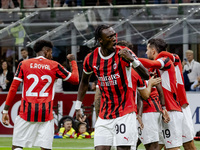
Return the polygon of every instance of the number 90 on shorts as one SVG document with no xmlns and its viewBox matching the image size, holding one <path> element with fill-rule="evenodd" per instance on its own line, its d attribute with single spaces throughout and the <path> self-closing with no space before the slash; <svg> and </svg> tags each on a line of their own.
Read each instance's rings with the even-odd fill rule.
<svg viewBox="0 0 200 150">
<path fill-rule="evenodd" d="M 136 145 L 136 142 L 138 138 L 138 134 L 136 120 L 136 116 L 135 112 L 124 115 L 125 116 L 119 117 L 115 119 L 104 119 L 98 118 L 95 127 L 95 131 L 94 142 L 95 146 L 105 145 L 110 146 L 129 146 Z"/>
</svg>

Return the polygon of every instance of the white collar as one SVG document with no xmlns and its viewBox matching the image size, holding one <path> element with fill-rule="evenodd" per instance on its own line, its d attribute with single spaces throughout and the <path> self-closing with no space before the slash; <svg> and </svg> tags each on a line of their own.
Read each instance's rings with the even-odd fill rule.
<svg viewBox="0 0 200 150">
<path fill-rule="evenodd" d="M 102 59 L 107 59 L 105 60 L 112 58 L 114 56 L 115 52 L 114 52 L 107 56 L 103 56 L 100 50 L 101 50 L 101 47 L 99 47 L 98 50 L 98 52 L 100 56 Z"/>
<path fill-rule="evenodd" d="M 41 58 L 46 59 L 44 56 L 39 56 L 34 58 L 37 59 Z"/>
</svg>

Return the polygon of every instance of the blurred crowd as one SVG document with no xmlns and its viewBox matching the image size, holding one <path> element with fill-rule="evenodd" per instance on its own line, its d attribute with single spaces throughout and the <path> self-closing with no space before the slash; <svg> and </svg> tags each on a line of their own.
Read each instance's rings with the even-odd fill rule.
<svg viewBox="0 0 200 150">
<path fill-rule="evenodd" d="M 0 0 L 0 8 L 6 8 L 4 9 L 11 8 L 19 9 L 22 8 L 33 8 L 52 7 L 64 7 L 79 6 L 77 7 L 84 6 L 104 6 L 121 5 L 125 5 L 144 4 L 165 4 L 184 3 L 196 3 L 200 1 L 198 0 L 48 0 L 44 1 L 32 0 L 14 0 L 10 1 L 4 0 Z M 23 3 L 23 4 L 20 3 L 24 2 Z"/>
</svg>

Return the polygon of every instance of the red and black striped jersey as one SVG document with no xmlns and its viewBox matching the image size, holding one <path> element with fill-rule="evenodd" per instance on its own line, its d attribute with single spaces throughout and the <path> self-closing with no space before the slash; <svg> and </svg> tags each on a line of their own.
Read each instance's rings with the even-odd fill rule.
<svg viewBox="0 0 200 150">
<path fill-rule="evenodd" d="M 145 82 L 146 81 L 142 79 L 136 71 L 132 68 L 132 74 L 131 72 L 132 78 L 132 85 L 133 93 L 134 97 L 133 98 L 135 99 L 133 99 L 136 103 L 137 93 L 137 89 L 142 90 L 146 88 Z"/>
<path fill-rule="evenodd" d="M 159 98 L 159 95 L 156 87 L 154 87 L 156 86 L 152 87 L 150 96 L 149 97 L 147 100 L 143 100 L 143 113 L 154 112 L 160 112 L 162 110 L 161 105 Z M 146 88 L 148 86 L 148 82 L 147 80 L 143 80 L 137 73 L 138 72 L 134 71 L 132 73 L 133 77 L 135 80 L 133 80 L 133 85 L 134 83 L 134 81 L 137 81 L 137 88 L 138 90 L 142 90 Z"/>
<path fill-rule="evenodd" d="M 176 54 L 174 54 L 164 51 L 160 53 L 159 52 L 159 56 L 164 57 L 162 56 L 169 57 L 174 64 L 176 73 L 177 83 L 177 91 L 180 102 L 180 104 L 181 106 L 185 104 L 189 104 L 187 100 L 187 98 L 184 85 L 184 80 L 182 70 L 182 66 L 181 61 L 178 55 Z"/>
<path fill-rule="evenodd" d="M 38 57 L 22 61 L 19 65 L 17 70 L 15 74 L 14 80 L 18 80 L 22 82 L 23 82 L 22 96 L 21 103 L 20 111 L 19 113 L 20 117 L 27 121 L 34 122 L 43 122 L 48 121 L 53 119 L 53 115 L 52 111 L 54 95 L 54 83 L 57 78 L 64 78 L 62 79 L 67 80 L 71 77 L 71 73 L 67 71 L 64 67 L 57 62 L 52 60 L 47 59 L 41 56 L 39 57 Z"/>
<path fill-rule="evenodd" d="M 103 56 L 100 51 L 100 47 L 96 48 L 93 52 L 89 53 L 85 58 L 83 67 L 86 74 L 91 74 L 93 71 L 98 79 L 98 84 L 102 94 L 100 110 L 99 117 L 105 119 L 111 119 L 119 117 L 127 114 L 134 111 L 136 112 L 136 104 L 135 104 L 133 92 L 131 78 L 132 80 L 131 73 L 131 64 L 119 55 L 119 51 L 125 47 L 120 46 L 116 46 L 116 50 L 113 53 L 106 57 Z M 135 58 L 136 58 L 135 54 L 134 53 L 130 51 Z"/>
<path fill-rule="evenodd" d="M 146 68 L 153 68 L 157 72 L 159 77 L 161 77 L 162 82 L 161 82 L 164 95 L 165 99 L 166 110 L 170 111 L 172 110 L 181 111 L 180 101 L 178 96 L 177 94 L 177 90 L 176 86 L 177 82 L 175 68 L 171 60 L 167 57 L 160 57 L 162 58 L 157 57 L 156 60 L 140 59 L 139 59 Z"/>
<path fill-rule="evenodd" d="M 152 87 L 150 96 L 149 97 L 147 100 L 143 100 L 143 113 L 155 112 L 159 112 L 162 111 L 161 103 L 160 101 L 158 92 L 156 87 L 154 87 L 156 86 Z M 146 79 L 146 86 L 148 86 L 148 82 Z"/>
</svg>

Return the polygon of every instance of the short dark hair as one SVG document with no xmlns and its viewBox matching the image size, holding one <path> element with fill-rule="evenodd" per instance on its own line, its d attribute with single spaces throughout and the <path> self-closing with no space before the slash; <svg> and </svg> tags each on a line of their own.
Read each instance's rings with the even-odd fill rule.
<svg viewBox="0 0 200 150">
<path fill-rule="evenodd" d="M 167 46 L 166 42 L 162 39 L 150 39 L 148 42 L 149 46 L 151 47 L 155 47 L 155 48 L 159 54 L 161 51 L 166 51 L 167 47 Z"/>
<path fill-rule="evenodd" d="M 120 41 L 119 42 L 118 40 L 117 45 L 122 46 L 128 47 L 130 50 L 133 50 L 133 44 L 127 41 L 123 40 Z"/>
<path fill-rule="evenodd" d="M 44 40 L 40 40 L 36 42 L 33 48 L 33 50 L 37 53 L 42 50 L 43 47 L 46 47 L 53 48 L 53 46 L 52 42 Z"/>
<path fill-rule="evenodd" d="M 27 51 L 28 53 L 28 50 L 24 48 L 23 49 L 22 47 L 21 52 L 23 51 Z"/>
<path fill-rule="evenodd" d="M 110 28 L 112 26 L 106 25 L 100 25 L 96 28 L 95 33 L 95 42 L 97 43 L 99 38 L 101 38 L 102 30 Z"/>
<path fill-rule="evenodd" d="M 64 123 L 68 121 L 70 121 L 72 124 L 73 121 L 69 118 L 66 119 L 62 122 Z"/>
</svg>

